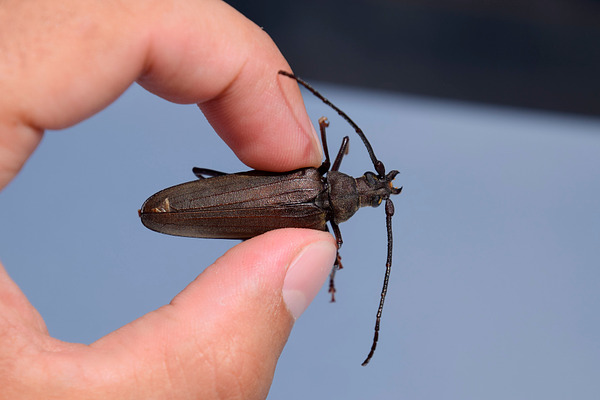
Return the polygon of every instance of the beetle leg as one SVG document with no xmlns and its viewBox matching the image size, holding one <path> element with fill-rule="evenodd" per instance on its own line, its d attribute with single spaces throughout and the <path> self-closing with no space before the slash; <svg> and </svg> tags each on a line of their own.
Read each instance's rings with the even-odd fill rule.
<svg viewBox="0 0 600 400">
<path fill-rule="evenodd" d="M 343 243 L 341 232 L 337 224 L 332 221 L 330 221 L 334 234 L 336 238 L 337 246 L 338 250 L 336 254 L 336 259 L 334 265 L 330 274 L 329 291 L 331 295 L 331 302 L 335 302 L 335 294 L 336 290 L 335 288 L 334 279 L 336 271 L 343 268 L 341 261 L 341 257 L 339 253 L 339 249 L 340 249 Z"/>
<path fill-rule="evenodd" d="M 318 169 L 319 173 L 323 176 L 329 169 L 331 164 L 328 149 L 326 134 L 326 128 L 330 125 L 326 117 L 320 117 L 319 120 L 319 125 L 321 136 L 321 138 L 325 160 L 322 164 Z"/>
<path fill-rule="evenodd" d="M 340 269 L 342 269 L 341 257 L 338 250 L 336 254 L 336 259 L 333 267 L 330 273 L 329 285 L 329 289 L 328 291 L 331 295 L 331 302 L 335 302 L 335 294 L 336 292 L 334 280 L 336 272 Z"/>
<path fill-rule="evenodd" d="M 337 224 L 332 221 L 330 221 L 334 234 L 336 238 L 338 250 L 340 249 L 343 243 L 341 232 Z"/>
<path fill-rule="evenodd" d="M 339 253 L 339 250 L 343 242 L 340 231 L 338 225 L 331 221 L 330 222 L 336 238 L 336 242 L 338 250 L 336 254 L 336 258 L 330 274 L 329 285 L 329 289 L 328 291 L 331 295 L 331 302 L 335 302 L 335 295 L 336 291 L 334 281 L 336 271 L 343 268 L 341 261 L 341 257 Z M 329 229 L 327 226 L 327 230 L 329 233 Z"/>
<path fill-rule="evenodd" d="M 336 291 L 334 281 L 335 274 L 338 269 L 339 269 L 338 262 L 339 252 L 334 265 L 330 273 L 329 285 L 329 289 L 328 291 L 331 295 L 331 302 L 335 302 L 335 295 Z"/>
<path fill-rule="evenodd" d="M 341 162 L 344 156 L 348 154 L 349 144 L 349 137 L 345 136 L 343 139 L 340 149 L 333 164 L 331 168 L 332 171 L 338 171 L 341 164 Z"/>
<path fill-rule="evenodd" d="M 193 167 L 192 171 L 193 171 L 194 175 L 199 179 L 203 179 L 208 178 L 226 175 L 228 174 L 220 171 L 219 171 L 203 168 Z"/>
</svg>

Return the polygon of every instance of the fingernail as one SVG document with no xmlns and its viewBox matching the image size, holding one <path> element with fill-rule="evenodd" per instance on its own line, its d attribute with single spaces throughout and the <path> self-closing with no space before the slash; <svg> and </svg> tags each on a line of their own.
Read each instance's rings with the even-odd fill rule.
<svg viewBox="0 0 600 400">
<path fill-rule="evenodd" d="M 316 152 L 315 153 L 315 157 L 317 157 L 316 162 L 320 165 L 323 159 L 323 151 L 321 143 L 320 136 L 317 132 L 314 126 L 311 122 L 310 119 L 307 119 L 308 126 L 310 127 L 310 132 L 312 136 L 313 144 L 315 148 Z"/>
<path fill-rule="evenodd" d="M 317 145 L 320 149 L 321 147 L 320 137 L 311 121 L 309 119 L 309 124 L 311 133 L 313 137 L 313 139 L 317 144 Z"/>
<path fill-rule="evenodd" d="M 330 272 L 334 264 L 336 253 L 336 246 L 330 242 L 326 241 L 322 241 L 311 244 L 302 250 L 298 256 L 290 263 L 284 281 L 282 293 L 284 301 L 292 316 L 296 319 L 303 313 L 319 291 Z"/>
</svg>

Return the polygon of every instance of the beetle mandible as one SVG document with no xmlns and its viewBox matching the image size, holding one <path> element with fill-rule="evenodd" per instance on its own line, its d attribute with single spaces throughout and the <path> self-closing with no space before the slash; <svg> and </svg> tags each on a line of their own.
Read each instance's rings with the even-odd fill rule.
<svg viewBox="0 0 600 400">
<path fill-rule="evenodd" d="M 329 221 L 337 241 L 338 255 L 330 273 L 329 292 L 335 302 L 334 278 L 336 271 L 342 267 L 339 250 L 343 242 L 338 224 L 347 220 L 361 207 L 368 206 L 376 207 L 385 200 L 386 227 L 388 243 L 385 275 L 376 317 L 372 346 L 362 365 L 367 365 L 374 353 L 378 341 L 381 317 L 391 269 L 393 241 L 392 229 L 393 203 L 389 196 L 399 194 L 402 189 L 393 186 L 392 181 L 399 172 L 394 169 L 386 174 L 385 166 L 375 155 L 370 143 L 363 132 L 351 118 L 302 79 L 287 71 L 279 71 L 279 74 L 294 79 L 335 111 L 352 126 L 364 144 L 375 169 L 375 173 L 369 171 L 357 179 L 338 171 L 342 160 L 348 149 L 349 137 L 344 137 L 335 160 L 331 164 L 326 137 L 326 129 L 329 124 L 325 117 L 319 118 L 319 124 L 325 159 L 319 168 L 310 167 L 282 173 L 252 171 L 230 174 L 203 168 L 192 168 L 197 180 L 177 185 L 158 192 L 147 199 L 139 212 L 142 223 L 149 229 L 171 235 L 206 238 L 246 239 L 274 229 L 290 227 L 326 230 Z"/>
</svg>

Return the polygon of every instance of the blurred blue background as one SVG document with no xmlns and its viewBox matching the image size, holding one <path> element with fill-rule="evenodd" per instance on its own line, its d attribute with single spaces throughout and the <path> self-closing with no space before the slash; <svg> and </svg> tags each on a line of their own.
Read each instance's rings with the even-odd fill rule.
<svg viewBox="0 0 600 400">
<path fill-rule="evenodd" d="M 368 368 L 359 366 L 369 348 L 384 270 L 386 245 L 384 209 L 363 209 L 342 226 L 344 269 L 337 275 L 338 303 L 329 304 L 326 286 L 297 324 L 279 362 L 269 399 L 322 399 L 597 399 L 600 395 L 600 221 L 600 119 L 583 109 L 570 114 L 459 101 L 313 81 L 314 86 L 344 110 L 365 130 L 378 157 L 390 168 L 402 171 L 394 183 L 405 188 L 396 198 L 394 262 L 378 350 Z M 217 137 L 196 107 L 170 104 L 133 85 L 114 105 L 69 130 L 50 132 L 17 178 L 0 195 L 0 256 L 7 270 L 42 314 L 55 338 L 87 344 L 168 301 L 236 241 L 179 238 L 153 233 L 142 226 L 136 212 L 146 198 L 162 188 L 193 179 L 192 165 L 233 172 L 247 169 Z M 304 98 L 314 123 L 322 114 L 330 118 L 329 143 L 336 150 L 343 135 L 351 135 L 350 154 L 343 160 L 342 171 L 357 176 L 371 169 L 365 149 L 347 124 L 308 93 Z M 305 61 L 325 70 L 331 68 L 314 58 Z M 515 98 L 530 89 L 515 85 Z M 549 87 L 547 97 L 557 95 Z"/>
</svg>

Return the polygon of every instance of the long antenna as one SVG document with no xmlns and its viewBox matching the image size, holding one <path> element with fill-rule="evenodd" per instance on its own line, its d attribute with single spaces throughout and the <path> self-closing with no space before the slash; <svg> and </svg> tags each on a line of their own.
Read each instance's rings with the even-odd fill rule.
<svg viewBox="0 0 600 400">
<path fill-rule="evenodd" d="M 358 135 L 360 137 L 364 144 L 370 157 L 376 171 L 382 178 L 385 174 L 385 169 L 383 163 L 377 159 L 370 143 L 361 129 L 348 115 L 336 106 L 305 81 L 292 73 L 281 70 L 277 73 L 292 78 L 329 106 L 333 109 L 353 127 Z"/>
<path fill-rule="evenodd" d="M 391 270 L 393 246 L 392 223 L 392 217 L 394 213 L 394 207 L 392 201 L 388 198 L 385 205 L 386 217 L 386 224 L 388 240 L 387 258 L 386 265 L 386 272 L 385 272 L 383 285 L 381 293 L 380 302 L 377 313 L 372 346 L 366 358 L 361 365 L 366 366 L 371 359 L 376 349 L 379 336 L 380 325 L 383 308 L 388 288 L 389 279 Z"/>
<path fill-rule="evenodd" d="M 399 194 L 403 188 L 394 188 L 391 183 L 399 171 L 393 170 L 387 176 L 385 173 L 385 168 L 383 163 L 377 159 L 369 142 L 362 130 L 358 126 L 348 115 L 332 103 L 306 82 L 292 73 L 280 70 L 279 74 L 292 78 L 333 109 L 353 127 L 363 142 L 379 177 L 386 185 L 385 206 L 387 237 L 388 241 L 386 267 L 383 285 L 381 292 L 374 330 L 374 334 L 371 348 L 367 356 L 361 366 L 366 366 L 373 356 L 376 349 L 379 337 L 381 318 L 385 300 L 387 293 L 392 263 L 393 244 L 392 221 L 392 217 L 394 213 L 394 206 L 392 201 L 388 196 L 392 194 Z M 330 281 L 330 292 L 333 287 L 333 275 L 335 272 L 335 266 Z M 338 226 L 332 223 L 332 227 L 336 228 Z"/>
</svg>

